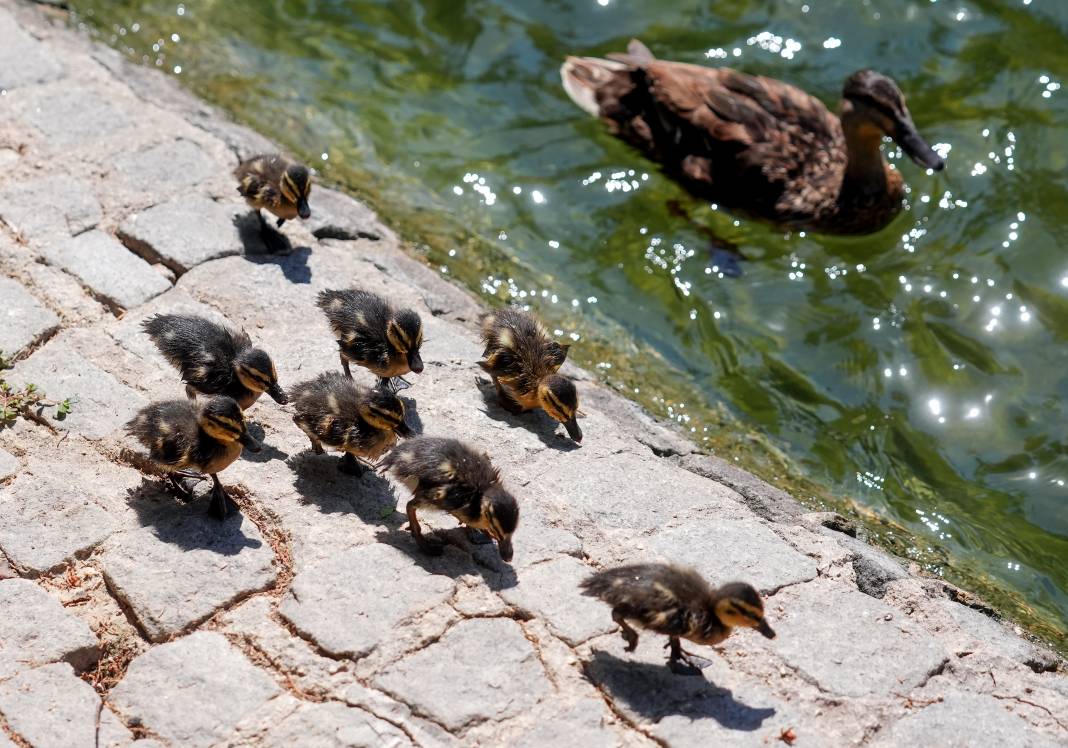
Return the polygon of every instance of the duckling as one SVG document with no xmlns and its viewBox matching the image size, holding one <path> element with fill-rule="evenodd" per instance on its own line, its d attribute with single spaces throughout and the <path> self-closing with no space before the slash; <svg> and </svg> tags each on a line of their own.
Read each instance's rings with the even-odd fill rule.
<svg viewBox="0 0 1068 748">
<path fill-rule="evenodd" d="M 142 327 L 165 357 L 180 371 L 186 384 L 186 395 L 193 400 L 198 392 L 209 395 L 222 394 L 233 398 L 243 410 L 249 408 L 266 391 L 278 404 L 287 404 L 288 398 L 278 383 L 277 373 L 270 356 L 262 350 L 253 346 L 250 338 L 245 332 L 217 324 L 199 316 L 174 314 L 170 315 L 157 315 L 144 321 Z"/>
<path fill-rule="evenodd" d="M 181 401 L 165 401 L 152 403 L 144 408 L 126 426 L 126 430 L 149 450 L 148 460 L 165 472 L 172 486 L 185 499 L 191 498 L 191 492 L 179 478 L 199 477 L 196 473 L 209 474 L 213 482 L 209 515 L 223 520 L 236 508 L 219 481 L 218 474 L 236 460 L 244 447 L 253 452 L 259 452 L 262 446 L 249 433 L 242 411 L 236 402 L 228 396 L 218 395 L 199 402 Z"/>
<path fill-rule="evenodd" d="M 513 555 L 512 537 L 518 524 L 519 510 L 516 500 L 502 485 L 499 473 L 486 454 L 477 452 L 456 439 L 422 436 L 403 443 L 385 457 L 379 469 L 392 472 L 414 495 L 406 507 L 411 531 L 421 550 L 430 555 L 440 555 L 443 550 L 442 542 L 423 536 L 417 517 L 417 509 L 427 507 L 448 512 L 471 531 L 473 542 L 479 542 L 482 530 L 496 541 L 502 561 L 510 562 Z"/>
<path fill-rule="evenodd" d="M 582 442 L 582 432 L 577 422 L 578 398 L 574 383 L 556 372 L 566 359 L 569 345 L 561 345 L 551 338 L 541 324 L 533 317 L 515 309 L 507 309 L 485 315 L 480 319 L 482 338 L 485 344 L 483 359 L 477 364 L 492 377 L 500 405 L 509 412 L 516 414 L 539 407 L 555 420 L 563 424 L 569 436 L 576 442 Z"/>
<path fill-rule="evenodd" d="M 776 634 L 765 619 L 763 603 L 758 592 L 749 584 L 736 582 L 714 589 L 693 569 L 674 565 L 650 563 L 631 565 L 600 571 L 579 583 L 584 595 L 598 598 L 612 606 L 612 618 L 621 628 L 621 635 L 627 643 L 626 651 L 631 652 L 637 647 L 638 633 L 631 627 L 630 621 L 651 631 L 669 636 L 669 668 L 681 674 L 693 674 L 696 668 L 680 645 L 680 637 L 700 644 L 713 645 L 724 641 L 736 627 L 756 628 L 766 638 L 774 638 Z"/>
<path fill-rule="evenodd" d="M 265 154 L 253 157 L 239 164 L 233 174 L 239 181 L 238 191 L 263 220 L 261 209 L 265 208 L 278 217 L 277 226 L 281 227 L 286 221 L 298 217 L 306 220 L 311 214 L 308 199 L 311 188 L 310 171 L 304 164 L 291 161 L 279 154 Z"/>
<path fill-rule="evenodd" d="M 380 384 L 395 391 L 408 387 L 408 383 L 399 377 L 408 372 L 421 373 L 424 367 L 420 354 L 423 337 L 422 323 L 418 314 L 410 309 L 395 309 L 379 295 L 358 289 L 344 290 L 327 290 L 319 293 L 317 305 L 323 310 L 336 337 L 340 351 L 341 364 L 347 376 L 351 377 L 350 362 L 365 367 L 380 378 Z"/>
<path fill-rule="evenodd" d="M 358 462 L 357 457 L 375 460 L 391 449 L 399 436 L 407 437 L 413 434 L 405 422 L 405 407 L 394 393 L 378 388 L 362 387 L 338 372 L 326 372 L 312 380 L 300 383 L 291 389 L 296 413 L 293 420 L 309 438 L 316 454 L 323 454 L 323 444 L 343 452 L 338 467 L 339 471 L 360 476 L 365 468 Z"/>
</svg>

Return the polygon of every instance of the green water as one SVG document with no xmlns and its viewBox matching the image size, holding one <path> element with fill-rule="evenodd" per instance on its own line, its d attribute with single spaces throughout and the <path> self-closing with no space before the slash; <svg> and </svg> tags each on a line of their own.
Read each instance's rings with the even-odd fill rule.
<svg viewBox="0 0 1068 748">
<path fill-rule="evenodd" d="M 135 59 L 177 74 L 188 86 L 312 162 L 327 182 L 341 183 L 367 199 L 439 269 L 491 297 L 529 304 L 575 343 L 572 354 L 610 383 L 685 426 L 696 439 L 818 502 L 851 500 L 899 531 L 896 542 L 933 572 L 972 586 L 1049 639 L 1068 631 L 1068 379 L 1064 351 L 1068 328 L 1068 106 L 1068 4 L 1059 0 L 873 0 L 842 2 L 787 0 L 525 0 L 510 2 L 229 0 L 225 2 L 74 0 L 75 17 Z M 898 79 L 922 134 L 948 151 L 947 171 L 929 176 L 888 149 L 911 187 L 911 209 L 878 235 L 848 239 L 792 235 L 700 205 L 572 104 L 559 86 L 558 67 L 568 53 L 599 54 L 620 49 L 635 35 L 661 57 L 734 67 L 795 82 L 835 106 L 843 79 L 857 68 L 872 66 Z M 706 235 L 667 207 L 681 200 L 697 222 L 739 245 L 748 258 L 741 279 L 722 278 L 711 269 Z"/>
</svg>

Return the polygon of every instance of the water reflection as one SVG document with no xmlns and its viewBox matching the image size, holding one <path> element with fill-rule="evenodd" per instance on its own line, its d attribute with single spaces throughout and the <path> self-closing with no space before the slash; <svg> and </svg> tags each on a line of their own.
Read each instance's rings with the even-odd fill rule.
<svg viewBox="0 0 1068 748">
<path fill-rule="evenodd" d="M 179 73 L 187 83 L 316 162 L 323 175 L 365 191 L 412 238 L 427 242 L 432 266 L 499 300 L 519 303 L 545 316 L 561 337 L 583 342 L 571 353 L 610 383 L 637 397 L 730 458 L 769 451 L 723 437 L 724 410 L 768 435 L 810 475 L 913 529 L 921 540 L 913 554 L 944 547 L 963 565 L 994 575 L 1024 595 L 1036 613 L 1065 627 L 1068 616 L 1068 455 L 1062 344 L 1068 341 L 1068 267 L 1058 240 L 1068 232 L 1068 117 L 1058 72 L 1068 69 L 1068 4 L 874 0 L 864 3 L 729 0 L 620 3 L 607 0 L 475 2 L 416 0 L 345 3 L 252 2 L 177 5 L 163 0 L 75 0 L 74 5 L 111 43 L 146 64 Z M 724 64 L 797 83 L 825 100 L 835 100 L 846 74 L 871 65 L 900 81 L 918 125 L 950 167 L 940 174 L 923 173 L 890 144 L 885 152 L 909 184 L 908 207 L 884 232 L 864 238 L 831 238 L 772 230 L 689 199 L 656 169 L 574 109 L 560 89 L 557 68 L 567 53 L 601 54 L 620 48 L 634 35 L 663 57 L 701 64 Z M 741 279 L 709 243 L 711 234 L 742 250 Z"/>
</svg>

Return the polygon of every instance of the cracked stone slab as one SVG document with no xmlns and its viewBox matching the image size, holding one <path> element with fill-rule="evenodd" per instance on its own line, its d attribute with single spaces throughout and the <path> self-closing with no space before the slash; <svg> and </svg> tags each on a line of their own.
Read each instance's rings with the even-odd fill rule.
<svg viewBox="0 0 1068 748">
<path fill-rule="evenodd" d="M 117 169 L 132 186 L 157 195 L 160 191 L 193 186 L 204 180 L 219 168 L 207 154 L 194 142 L 184 139 L 176 139 L 116 159 Z"/>
<path fill-rule="evenodd" d="M 987 695 L 952 693 L 945 696 L 940 703 L 929 705 L 914 713 L 900 719 L 874 741 L 872 746 L 915 746 L 926 745 L 950 748 L 966 748 L 977 745 L 1004 746 L 1025 745 L 1031 748 L 1052 748 L 1065 743 L 1045 739 L 1031 730 L 1028 722 L 1006 710 L 1004 702 Z"/>
<path fill-rule="evenodd" d="M 115 746 L 128 744 L 134 738 L 109 709 L 101 709 L 101 699 L 90 685 L 78 677 L 68 663 L 57 663 L 25 671 L 6 681 L 0 683 L 0 712 L 13 730 L 35 748 L 69 748 L 73 746 Z M 99 741 L 97 725 L 98 714 L 100 719 Z"/>
<path fill-rule="evenodd" d="M 769 617 L 778 635 L 769 645 L 788 664 L 825 691 L 848 696 L 883 696 L 917 687 L 942 668 L 947 658 L 946 650 L 938 641 L 907 619 L 903 612 L 865 594 L 830 581 L 816 581 L 783 590 L 769 602 Z"/>
<path fill-rule="evenodd" d="M 32 344 L 59 324 L 59 317 L 39 302 L 17 282 L 10 278 L 0 277 L 0 297 L 3 301 L 0 307 L 0 350 L 6 358 L 11 358 Z M 0 205 L 4 198 L 0 197 Z"/>
<path fill-rule="evenodd" d="M 401 748 L 414 745 L 403 732 L 390 723 L 376 717 L 363 709 L 336 702 L 321 703 L 307 703 L 273 727 L 259 739 L 258 743 L 266 748 L 288 748 L 299 745 L 303 748 Z"/>
<path fill-rule="evenodd" d="M 130 309 L 168 290 L 171 286 L 168 280 L 141 258 L 129 251 L 112 236 L 99 230 L 93 230 L 68 239 L 45 245 L 40 252 L 49 263 L 61 267 L 76 277 L 97 296 L 120 308 Z"/>
<path fill-rule="evenodd" d="M 362 239 L 378 240 L 383 236 L 384 230 L 373 211 L 365 205 L 338 191 L 315 185 L 310 198 L 311 217 L 304 223 L 316 238 L 349 240 Z"/>
<path fill-rule="evenodd" d="M 84 182 L 65 175 L 55 175 L 23 181 L 18 181 L 0 193 L 0 218 L 17 233 L 28 239 L 77 235 L 98 225 L 102 218 L 101 207 L 95 195 Z"/>
<path fill-rule="evenodd" d="M 241 515 L 234 515 L 222 522 L 207 516 L 202 503 L 185 505 L 165 499 L 158 501 L 135 499 L 131 503 L 144 527 L 116 535 L 105 544 L 100 557 L 106 582 L 114 594 L 128 606 L 150 641 L 162 641 L 211 616 L 216 610 L 252 593 L 268 588 L 277 578 L 273 551 L 265 541 L 254 523 Z"/>
<path fill-rule="evenodd" d="M 146 403 L 141 395 L 73 350 L 61 335 L 17 365 L 11 373 L 8 381 L 23 385 L 33 383 L 55 404 L 69 397 L 73 404 L 71 412 L 61 420 L 57 419 L 54 405 L 43 408 L 42 413 L 53 428 L 72 431 L 94 440 L 101 439 L 119 429 Z"/>
<path fill-rule="evenodd" d="M 380 543 L 349 550 L 296 575 L 278 611 L 304 636 L 332 655 L 359 658 L 368 654 L 403 621 L 445 602 L 453 592 L 455 584 L 452 579 L 425 571 L 400 550 Z"/>
<path fill-rule="evenodd" d="M 776 590 L 784 586 L 813 579 L 818 575 L 814 560 L 800 553 L 760 522 L 750 519 L 737 521 L 726 520 L 713 523 L 690 523 L 658 532 L 650 542 L 650 547 L 661 556 L 674 562 L 692 566 L 714 585 L 735 581 L 746 581 L 764 592 Z"/>
<path fill-rule="evenodd" d="M 95 662 L 99 654 L 97 639 L 86 623 L 68 613 L 61 603 L 33 582 L 23 579 L 0 580 L 0 609 L 5 613 L 0 618 L 0 679 L 7 678 L 23 669 L 64 660 L 78 670 L 85 669 Z"/>
<path fill-rule="evenodd" d="M 416 713 L 428 715 L 451 731 L 459 730 L 471 724 L 491 720 L 500 720 L 520 714 L 551 693 L 552 688 L 536 653 L 517 622 L 508 618 L 466 619 L 456 624 L 435 643 L 388 668 L 374 680 L 376 685 L 411 706 Z"/>
<path fill-rule="evenodd" d="M 44 83 L 61 77 L 63 73 L 62 67 L 45 45 L 34 39 L 20 29 L 15 19 L 8 12 L 0 11 L 0 89 L 13 89 L 23 86 Z"/>
<path fill-rule="evenodd" d="M 54 145 L 68 145 L 109 136 L 131 124 L 125 113 L 111 104 L 97 92 L 85 88 L 75 87 L 51 90 L 35 97 L 23 107 L 25 118 L 45 135 Z"/>
<path fill-rule="evenodd" d="M 609 608 L 602 603 L 580 593 L 578 583 L 594 571 L 576 558 L 564 556 L 527 569 L 519 577 L 518 585 L 502 590 L 500 594 L 508 603 L 519 609 L 533 614 L 546 621 L 554 633 L 573 647 L 598 635 L 613 631 L 616 627 L 610 616 Z"/>
<path fill-rule="evenodd" d="M 220 203 L 202 196 L 191 196 L 162 203 L 140 213 L 131 215 L 119 228 L 119 236 L 130 249 L 151 262 L 161 262 L 181 275 L 200 263 L 226 256 L 240 254 L 245 250 L 242 236 L 235 221 L 239 214 L 232 204 Z"/>
<path fill-rule="evenodd" d="M 110 692 L 109 703 L 129 724 L 138 723 L 165 740 L 181 746 L 204 747 L 227 741 L 240 721 L 283 692 L 268 675 L 253 665 L 219 633 L 198 632 L 172 642 L 156 646 L 131 661 L 124 679 Z"/>
<path fill-rule="evenodd" d="M 603 702 L 592 699 L 584 699 L 567 710 L 554 710 L 550 718 L 536 720 L 535 724 L 508 744 L 513 748 L 546 748 L 554 746 L 581 746 L 585 748 L 616 748 L 620 745 L 619 736 L 606 726 L 606 708 Z"/>
<path fill-rule="evenodd" d="M 116 527 L 116 520 L 82 491 L 49 478 L 27 474 L 19 477 L 8 486 L 0 488 L 0 547 L 13 563 L 32 574 L 44 573 L 55 569 L 74 558 L 85 554 L 105 540 Z"/>
</svg>

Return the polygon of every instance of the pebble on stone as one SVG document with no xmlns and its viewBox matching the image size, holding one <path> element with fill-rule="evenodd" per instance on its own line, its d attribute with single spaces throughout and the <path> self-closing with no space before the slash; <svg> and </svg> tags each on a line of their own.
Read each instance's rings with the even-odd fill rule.
<svg viewBox="0 0 1068 748">
<path fill-rule="evenodd" d="M 42 83 L 59 78 L 63 71 L 62 67 L 45 46 L 22 31 L 13 17 L 5 11 L 0 11 L 0 89 L 13 89 L 23 86 Z"/>
<path fill-rule="evenodd" d="M 270 586 L 275 580 L 274 554 L 254 523 L 239 514 L 221 522 L 208 518 L 202 503 L 184 505 L 165 497 L 154 501 L 139 498 L 131 503 L 145 527 L 115 535 L 105 544 L 100 559 L 109 589 L 127 605 L 150 640 L 161 641 L 184 631 L 233 601 Z"/>
<path fill-rule="evenodd" d="M 206 261 L 244 252 L 244 245 L 240 231 L 234 220 L 238 218 L 234 205 L 216 202 L 204 197 L 192 196 L 157 205 L 141 213 L 130 216 L 119 229 L 119 238 L 133 251 L 150 262 L 161 262 L 179 275 Z"/>
<path fill-rule="evenodd" d="M 260 740 L 260 744 L 266 748 L 290 748 L 295 745 L 304 748 L 401 748 L 413 745 L 404 733 L 391 724 L 372 715 L 362 709 L 335 702 L 305 704 L 292 714 L 270 729 Z"/>
<path fill-rule="evenodd" d="M 73 746 L 104 746 L 126 744 L 133 738 L 109 710 L 101 708 L 100 698 L 90 685 L 78 677 L 68 663 L 57 663 L 23 671 L 7 681 L 0 682 L 0 711 L 13 731 L 35 748 L 69 748 Z M 107 733 L 110 740 L 98 739 L 98 715 L 101 723 L 101 733 Z"/>
<path fill-rule="evenodd" d="M 594 599 L 580 594 L 579 582 L 589 576 L 594 570 L 569 555 L 527 569 L 519 577 L 518 585 L 502 590 L 500 594 L 510 604 L 524 611 L 532 613 L 546 622 L 555 634 L 574 647 L 595 636 L 613 631 L 617 626 L 611 619 L 609 607 Z"/>
<path fill-rule="evenodd" d="M 28 239 L 56 238 L 79 234 L 95 227 L 102 219 L 101 207 L 96 197 L 85 183 L 65 175 L 56 175 L 23 181 L 17 181 L 0 194 L 0 218 L 17 233 Z"/>
<path fill-rule="evenodd" d="M 159 194 L 160 191 L 193 186 L 204 180 L 218 168 L 207 154 L 194 142 L 183 138 L 150 147 L 145 150 L 126 155 L 117 159 L 116 166 L 130 184 L 151 194 Z"/>
<path fill-rule="evenodd" d="M 17 282 L 9 278 L 0 277 L 0 297 L 3 301 L 0 307 L 0 351 L 5 359 L 9 359 L 28 347 L 59 325 L 59 317 L 42 305 Z"/>
<path fill-rule="evenodd" d="M 97 296 L 120 308 L 130 309 L 167 290 L 171 287 L 168 281 L 145 261 L 125 248 L 113 237 L 99 230 L 93 230 L 72 238 L 44 246 L 41 253 L 49 263 L 61 267 L 76 277 Z"/>
<path fill-rule="evenodd" d="M 366 656 L 404 620 L 444 603 L 452 593 L 455 583 L 449 578 L 424 571 L 405 553 L 388 545 L 374 544 L 338 553 L 335 557 L 298 574 L 294 579 L 280 607 L 280 612 L 301 634 L 332 655 L 356 658 Z"/>
<path fill-rule="evenodd" d="M 99 654 L 97 639 L 86 623 L 68 613 L 61 603 L 36 584 L 26 579 L 0 580 L 0 609 L 6 613 L 0 616 L 0 681 L 24 669 L 64 660 L 78 670 L 85 669 L 95 662 Z"/>
<path fill-rule="evenodd" d="M 44 573 L 57 568 L 77 556 L 84 555 L 105 540 L 115 527 L 116 520 L 82 491 L 47 477 L 26 474 L 19 477 L 8 486 L 0 489 L 0 547 L 14 564 L 32 574 Z"/>
<path fill-rule="evenodd" d="M 219 633 L 198 632 L 169 643 L 158 645 L 131 661 L 124 679 L 110 692 L 109 703 L 130 724 L 139 723 L 160 737 L 177 745 L 198 748 L 226 742 L 239 722 L 280 694 L 281 690 L 267 674 L 253 665 Z"/>
<path fill-rule="evenodd" d="M 501 720 L 523 713 L 551 693 L 552 689 L 537 655 L 518 623 L 508 618 L 466 619 L 456 624 L 437 642 L 392 666 L 375 679 L 375 685 L 410 705 L 416 713 L 426 714 L 452 732 L 485 720 Z"/>
<path fill-rule="evenodd" d="M 801 554 L 756 519 L 736 521 L 690 523 L 658 532 L 650 542 L 651 548 L 667 560 L 693 567 L 714 586 L 735 581 L 746 581 L 765 593 L 787 585 L 814 579 L 817 574 L 815 561 Z"/>
<path fill-rule="evenodd" d="M 73 404 L 71 412 L 62 419 L 57 418 L 55 405 L 44 407 L 42 414 L 53 428 L 79 433 L 89 439 L 101 439 L 121 428 L 145 402 L 140 394 L 121 383 L 112 376 L 74 351 L 61 335 L 17 365 L 8 378 L 9 383 L 23 385 L 33 383 L 54 404 L 70 397 Z"/>
</svg>

